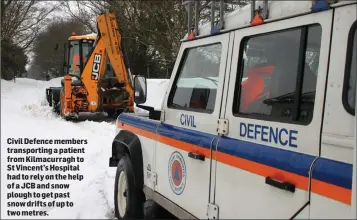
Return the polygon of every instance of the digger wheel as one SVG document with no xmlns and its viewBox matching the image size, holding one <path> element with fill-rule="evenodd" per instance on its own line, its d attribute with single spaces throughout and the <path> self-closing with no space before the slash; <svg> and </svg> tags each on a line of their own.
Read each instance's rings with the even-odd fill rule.
<svg viewBox="0 0 357 220">
<path fill-rule="evenodd" d="M 117 114 L 115 110 L 116 109 L 108 109 L 106 112 L 109 118 L 116 118 Z"/>
<path fill-rule="evenodd" d="M 117 117 L 124 111 L 121 109 L 110 109 L 106 111 L 108 115 L 109 118 L 117 119 Z"/>
</svg>

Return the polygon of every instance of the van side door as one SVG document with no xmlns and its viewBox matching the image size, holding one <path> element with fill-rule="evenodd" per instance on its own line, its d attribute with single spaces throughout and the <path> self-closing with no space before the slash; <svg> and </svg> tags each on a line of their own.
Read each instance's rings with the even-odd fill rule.
<svg viewBox="0 0 357 220">
<path fill-rule="evenodd" d="M 216 173 L 214 202 L 219 208 L 219 218 L 225 219 L 232 218 L 275 218 L 308 217 L 309 185 L 309 170 L 314 160 L 319 154 L 320 136 L 329 50 L 332 18 L 332 10 L 324 11 L 281 20 L 235 31 L 232 63 L 227 93 L 227 103 L 221 106 L 226 106 L 223 117 L 228 120 L 229 133 L 218 141 L 216 160 Z"/>
<path fill-rule="evenodd" d="M 353 164 L 356 147 L 355 130 L 355 121 L 356 79 L 357 73 L 356 69 L 357 63 L 357 2 L 351 4 L 341 5 L 334 9 L 333 34 L 332 36 L 328 80 L 327 84 L 325 108 L 323 125 L 321 137 L 321 152 L 320 157 L 316 160 L 312 169 L 310 212 L 310 219 L 323 218 L 335 219 L 337 218 L 342 219 L 357 218 L 350 215 L 351 211 L 356 209 L 356 204 L 352 204 L 352 198 L 356 192 L 352 193 L 353 171 Z"/>
<path fill-rule="evenodd" d="M 206 214 L 209 194 L 209 189 L 211 166 L 210 152 L 211 142 L 216 135 L 217 123 L 221 109 L 221 104 L 230 34 L 225 34 L 184 42 L 181 46 L 169 85 L 169 90 L 165 97 L 162 108 L 164 112 L 163 120 L 157 131 L 156 162 L 155 169 L 157 173 L 157 184 L 154 190 L 200 219 L 206 218 Z"/>
</svg>

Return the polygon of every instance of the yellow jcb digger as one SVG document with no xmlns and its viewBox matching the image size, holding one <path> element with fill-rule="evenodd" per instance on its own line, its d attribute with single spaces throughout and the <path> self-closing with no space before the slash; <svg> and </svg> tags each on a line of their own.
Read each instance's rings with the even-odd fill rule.
<svg viewBox="0 0 357 220">
<path fill-rule="evenodd" d="M 134 112 L 134 97 L 132 77 L 123 46 L 121 37 L 115 15 L 112 12 L 101 13 L 97 18 L 97 35 L 88 35 L 76 36 L 74 32 L 65 45 L 64 74 L 60 87 L 51 87 L 46 89 L 46 96 L 50 106 L 53 106 L 54 111 L 67 119 L 74 119 L 78 118 L 80 112 L 105 112 L 111 117 L 115 117 L 122 112 Z"/>
</svg>

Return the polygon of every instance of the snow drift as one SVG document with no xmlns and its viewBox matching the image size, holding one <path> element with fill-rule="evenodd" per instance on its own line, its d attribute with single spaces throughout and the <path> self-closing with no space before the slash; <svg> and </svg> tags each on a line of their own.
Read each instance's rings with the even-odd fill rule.
<svg viewBox="0 0 357 220">
<path fill-rule="evenodd" d="M 50 216 L 44 218 L 57 218 L 65 219 L 71 218 L 114 219 L 114 199 L 113 197 L 115 169 L 108 166 L 108 159 L 111 155 L 111 143 L 115 134 L 115 124 L 106 122 L 84 121 L 75 123 L 63 120 L 54 113 L 47 103 L 45 95 L 45 88 L 52 86 L 59 86 L 61 78 L 57 78 L 50 81 L 40 81 L 22 78 L 17 78 L 15 83 L 9 81 L 1 80 L 1 145 L 2 150 L 1 159 L 1 169 L 2 186 L 1 191 L 2 195 L 6 195 L 8 190 L 5 186 L 12 181 L 7 180 L 7 147 L 40 147 L 33 145 L 10 145 L 7 141 L 8 138 L 21 138 L 62 139 L 88 139 L 88 144 L 84 146 L 86 151 L 84 156 L 85 161 L 80 165 L 81 169 L 80 173 L 84 175 L 84 179 L 78 183 L 78 181 L 72 182 L 69 190 L 74 206 L 69 208 L 55 208 L 49 207 L 37 208 L 37 210 L 46 210 Z M 148 79 L 148 96 L 146 105 L 154 106 L 156 109 L 160 109 L 162 100 L 168 83 L 167 79 Z M 6 196 L 1 196 L 1 214 L 2 218 L 8 218 L 7 213 L 8 208 L 7 205 Z M 64 147 L 55 145 L 47 145 L 43 147 Z M 136 109 L 137 112 L 144 112 L 144 110 Z M 31 218 L 37 219 L 42 217 L 35 216 Z M 16 220 L 22 216 L 15 216 Z M 18 201 L 24 201 L 19 198 Z M 28 216 L 21 218 L 30 218 Z"/>
</svg>

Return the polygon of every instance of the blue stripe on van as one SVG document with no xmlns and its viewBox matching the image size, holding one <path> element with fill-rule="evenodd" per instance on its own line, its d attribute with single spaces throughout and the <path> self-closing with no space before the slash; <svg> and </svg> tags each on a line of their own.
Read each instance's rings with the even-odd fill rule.
<svg viewBox="0 0 357 220">
<path fill-rule="evenodd" d="M 131 115 L 127 113 L 121 113 L 118 118 L 120 122 L 142 129 L 151 132 L 156 133 L 157 126 L 161 123 L 160 122 L 146 119 L 146 118 L 135 116 Z"/>
<path fill-rule="evenodd" d="M 313 178 L 316 179 L 336 185 L 349 189 L 352 189 L 352 184 L 353 168 L 352 164 L 350 164 L 325 158 L 320 157 L 315 163 L 313 169 Z"/>
<path fill-rule="evenodd" d="M 218 151 L 245 159 L 276 168 L 297 174 L 303 176 L 308 177 L 308 172 L 311 165 L 315 157 L 310 155 L 304 154 L 260 144 L 244 141 L 225 137 L 220 140 Z"/>
<path fill-rule="evenodd" d="M 300 153 L 259 144 L 227 137 L 223 137 L 219 142 L 218 151 L 234 156 L 246 159 L 255 162 L 293 173 L 303 176 L 308 177 L 308 173 L 315 156 Z M 129 125 L 148 131 L 155 133 L 158 125 L 159 125 L 158 134 L 164 136 L 208 149 L 210 149 L 210 145 L 215 135 L 166 124 L 160 124 L 159 122 L 146 119 L 125 114 L 121 114 L 119 117 L 120 121 Z M 319 158 L 316 162 L 313 171 L 313 178 L 325 182 L 349 189 L 352 189 L 352 165 L 350 164 L 324 158 Z M 216 139 L 214 143 L 216 145 Z"/>
<path fill-rule="evenodd" d="M 184 142 L 202 147 L 208 149 L 210 149 L 211 141 L 214 139 L 215 135 L 211 134 L 188 129 L 174 126 L 166 124 L 161 124 L 158 130 L 158 134 L 164 136 L 174 139 L 179 140 Z"/>
</svg>

